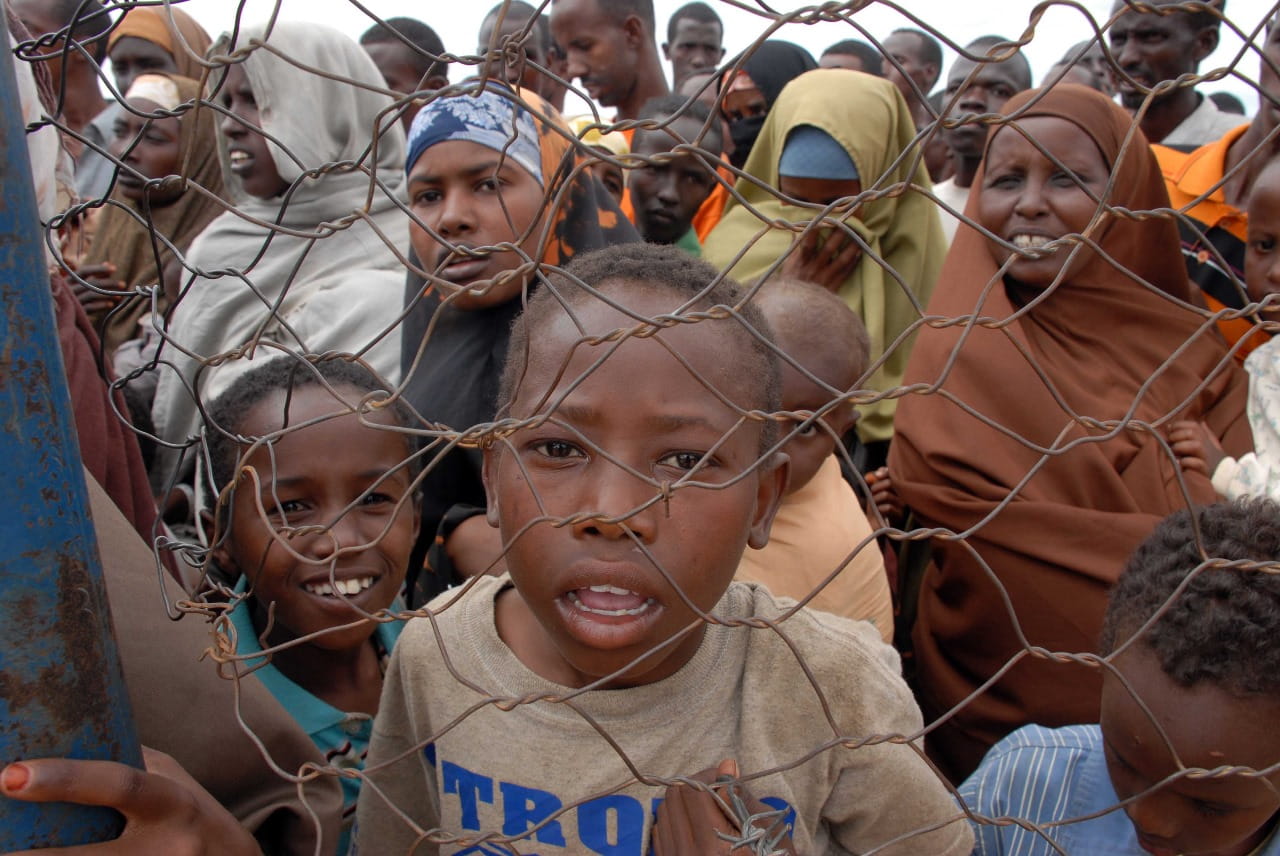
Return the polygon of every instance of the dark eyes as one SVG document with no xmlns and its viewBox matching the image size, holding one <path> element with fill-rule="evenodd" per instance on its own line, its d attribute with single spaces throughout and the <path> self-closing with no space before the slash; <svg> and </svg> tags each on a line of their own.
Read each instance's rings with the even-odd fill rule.
<svg viewBox="0 0 1280 856">
<path fill-rule="evenodd" d="M 582 452 L 574 445 L 568 442 L 559 440 L 547 440 L 534 444 L 534 450 L 546 457 L 552 459 L 566 459 L 574 457 L 582 457 Z"/>
<path fill-rule="evenodd" d="M 659 464 L 666 466 L 670 466 L 686 471 L 694 469 L 704 458 L 700 453 L 683 451 L 671 453 L 659 460 Z"/>
</svg>

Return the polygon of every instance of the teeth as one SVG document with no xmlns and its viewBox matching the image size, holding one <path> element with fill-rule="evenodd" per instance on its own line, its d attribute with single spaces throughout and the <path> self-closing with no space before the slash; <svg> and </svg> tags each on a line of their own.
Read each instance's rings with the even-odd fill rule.
<svg viewBox="0 0 1280 856">
<path fill-rule="evenodd" d="M 1042 247 L 1050 243 L 1054 239 L 1039 235 L 1033 235 L 1019 234 L 1012 237 L 1011 243 L 1019 249 L 1028 249 Z"/>
<path fill-rule="evenodd" d="M 246 162 L 252 157 L 249 153 L 240 151 L 234 151 L 229 154 L 229 162 L 233 165 L 235 165 Z"/>
<path fill-rule="evenodd" d="M 575 592 L 570 592 L 567 597 L 577 610 L 591 614 L 611 617 L 639 615 L 649 610 L 655 603 L 654 598 L 649 598 L 639 606 L 632 609 L 604 610 L 591 608 L 581 602 Z M 591 590 L 599 592 L 609 588 L 613 594 L 634 594 L 627 590 L 604 586 L 592 586 Z"/>
<path fill-rule="evenodd" d="M 328 581 L 317 583 L 309 583 L 304 585 L 304 589 L 310 593 L 320 596 L 353 596 L 359 594 L 373 585 L 374 579 L 371 575 L 365 577 L 342 580 L 337 580 L 332 583 Z"/>
<path fill-rule="evenodd" d="M 589 587 L 589 591 L 617 595 L 635 595 L 636 593 L 626 589 L 609 585 L 594 585 Z"/>
</svg>

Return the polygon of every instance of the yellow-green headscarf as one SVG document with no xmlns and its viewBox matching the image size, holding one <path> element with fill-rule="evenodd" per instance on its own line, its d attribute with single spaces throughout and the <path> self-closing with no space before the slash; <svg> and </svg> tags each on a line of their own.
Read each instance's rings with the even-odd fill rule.
<svg viewBox="0 0 1280 856">
<path fill-rule="evenodd" d="M 896 194 L 862 204 L 848 222 L 870 248 L 838 293 L 863 320 L 870 334 L 872 360 L 878 360 L 902 332 L 918 319 L 927 304 L 947 249 L 935 204 L 927 194 L 933 188 L 922 160 L 913 170 L 914 152 L 898 160 L 917 134 L 909 109 L 896 87 L 884 79 L 856 72 L 834 69 L 809 71 L 787 84 L 773 106 L 743 170 L 775 189 L 779 184 L 778 164 L 789 132 L 799 125 L 812 125 L 828 133 L 844 147 L 857 167 L 864 191 L 898 188 Z M 784 204 L 767 189 L 743 178 L 734 186 L 751 208 L 732 198 L 720 222 L 704 242 L 703 257 L 722 268 L 732 264 L 736 255 L 750 245 L 730 274 L 744 284 L 765 273 L 790 248 L 796 232 L 768 225 L 773 220 L 804 224 L 818 212 Z M 868 442 L 890 439 L 896 400 L 885 400 L 866 408 L 858 424 L 859 437 Z M 866 384 L 879 392 L 900 385 L 909 354 L 909 341 L 896 346 Z"/>
</svg>

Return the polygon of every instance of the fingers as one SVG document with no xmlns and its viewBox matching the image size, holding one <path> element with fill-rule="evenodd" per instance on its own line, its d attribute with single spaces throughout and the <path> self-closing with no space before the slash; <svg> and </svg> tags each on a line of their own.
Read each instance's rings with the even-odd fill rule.
<svg viewBox="0 0 1280 856">
<path fill-rule="evenodd" d="M 0 772 L 0 795 L 30 802 L 68 802 L 85 805 L 113 807 L 130 819 L 146 819 L 169 815 L 190 805 L 190 797 L 183 792 L 178 784 L 160 775 L 152 775 L 127 765 L 114 762 L 62 759 L 40 759 L 11 764 Z"/>
</svg>

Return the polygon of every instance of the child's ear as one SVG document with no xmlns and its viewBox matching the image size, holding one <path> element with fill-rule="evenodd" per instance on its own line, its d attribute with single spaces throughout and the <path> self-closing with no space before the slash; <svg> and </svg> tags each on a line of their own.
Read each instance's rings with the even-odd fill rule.
<svg viewBox="0 0 1280 856">
<path fill-rule="evenodd" d="M 209 533 L 213 545 L 209 555 L 212 562 L 217 568 L 232 577 L 238 577 L 240 574 L 226 546 L 229 540 L 224 532 L 218 531 L 214 513 L 207 509 L 199 512 L 204 532 Z M 229 511 L 228 511 L 225 519 L 229 519 Z"/>
<path fill-rule="evenodd" d="M 499 528 L 499 522 L 496 489 L 496 469 L 498 465 L 498 457 L 501 452 L 499 441 L 491 441 L 484 446 L 482 454 L 482 482 L 484 487 L 486 499 L 486 520 L 492 528 Z"/>
<path fill-rule="evenodd" d="M 748 545 L 755 549 L 761 549 L 767 545 L 773 520 L 787 488 L 790 475 L 790 460 L 784 452 L 774 452 L 766 461 L 762 462 L 758 471 L 758 481 L 755 514 L 748 536 Z"/>
</svg>

